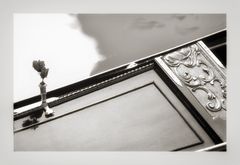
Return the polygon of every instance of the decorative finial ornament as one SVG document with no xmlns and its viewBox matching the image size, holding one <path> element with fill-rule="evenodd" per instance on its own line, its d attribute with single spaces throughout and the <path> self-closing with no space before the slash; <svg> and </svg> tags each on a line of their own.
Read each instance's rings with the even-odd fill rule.
<svg viewBox="0 0 240 165">
<path fill-rule="evenodd" d="M 39 85 L 40 89 L 41 97 L 42 104 L 41 105 L 43 108 L 45 112 L 45 116 L 48 117 L 52 116 L 54 114 L 53 110 L 48 107 L 46 95 L 46 88 L 47 84 L 44 82 L 44 78 L 46 78 L 48 74 L 49 69 L 45 67 L 45 65 L 44 61 L 37 60 L 39 61 L 33 61 L 33 67 L 39 74 L 42 79 L 42 80 Z"/>
</svg>

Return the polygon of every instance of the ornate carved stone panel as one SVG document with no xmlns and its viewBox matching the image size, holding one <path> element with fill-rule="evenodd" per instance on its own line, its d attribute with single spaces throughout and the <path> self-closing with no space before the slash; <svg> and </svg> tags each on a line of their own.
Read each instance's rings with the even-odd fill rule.
<svg viewBox="0 0 240 165">
<path fill-rule="evenodd" d="M 225 120 L 226 112 L 226 83 L 225 68 L 220 62 L 206 46 L 202 41 L 196 43 L 167 54 L 161 57 L 161 64 L 163 68 L 167 73 L 178 85 L 186 87 L 192 94 L 201 104 L 208 113 L 210 115 L 214 118 L 219 117 Z"/>
</svg>

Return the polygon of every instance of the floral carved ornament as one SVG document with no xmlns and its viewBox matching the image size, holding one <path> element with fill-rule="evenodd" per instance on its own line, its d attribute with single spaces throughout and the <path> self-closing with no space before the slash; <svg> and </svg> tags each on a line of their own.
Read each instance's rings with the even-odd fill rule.
<svg viewBox="0 0 240 165">
<path fill-rule="evenodd" d="M 226 82 L 224 77 L 219 74 L 210 61 L 205 58 L 204 53 L 198 46 L 196 43 L 192 45 L 178 50 L 172 53 L 167 54 L 163 58 L 164 61 L 171 69 L 177 76 L 197 98 L 204 97 L 206 101 L 200 101 L 210 113 L 218 112 L 222 110 L 226 110 Z M 201 91 L 205 93 L 200 95 L 195 93 L 198 91 Z M 207 102 L 206 100 L 207 97 Z"/>
</svg>

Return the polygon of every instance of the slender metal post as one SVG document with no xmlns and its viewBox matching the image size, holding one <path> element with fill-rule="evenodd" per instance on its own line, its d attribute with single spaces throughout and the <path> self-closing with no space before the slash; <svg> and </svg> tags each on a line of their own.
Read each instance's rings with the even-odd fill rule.
<svg viewBox="0 0 240 165">
<path fill-rule="evenodd" d="M 47 117 L 53 116 L 54 112 L 51 108 L 48 107 L 46 93 L 46 88 L 47 84 L 43 82 L 42 82 L 39 84 L 41 96 L 41 101 L 42 101 L 41 105 L 44 109 L 45 115 Z"/>
<path fill-rule="evenodd" d="M 44 61 L 43 61 L 37 60 L 39 61 L 33 61 L 33 67 L 39 74 L 42 79 L 42 81 L 39 85 L 41 97 L 41 101 L 42 101 L 41 105 L 44 110 L 46 118 L 47 117 L 53 116 L 54 112 L 53 110 L 48 107 L 46 93 L 47 95 L 46 90 L 46 86 L 48 85 L 44 82 L 44 78 L 46 78 L 48 74 L 49 69 L 45 67 L 45 65 Z"/>
</svg>

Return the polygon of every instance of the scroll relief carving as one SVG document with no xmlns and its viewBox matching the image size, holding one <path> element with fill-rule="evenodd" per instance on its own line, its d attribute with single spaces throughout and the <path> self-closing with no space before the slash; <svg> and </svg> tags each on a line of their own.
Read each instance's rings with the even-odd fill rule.
<svg viewBox="0 0 240 165">
<path fill-rule="evenodd" d="M 192 45 L 178 50 L 172 53 L 167 54 L 163 58 L 164 61 L 177 76 L 187 87 L 205 108 L 209 113 L 210 115 L 215 116 L 214 113 L 224 111 L 226 111 L 226 83 L 225 79 L 217 70 L 213 64 L 209 61 L 211 60 L 206 58 L 206 54 L 200 49 L 196 43 Z"/>
</svg>

